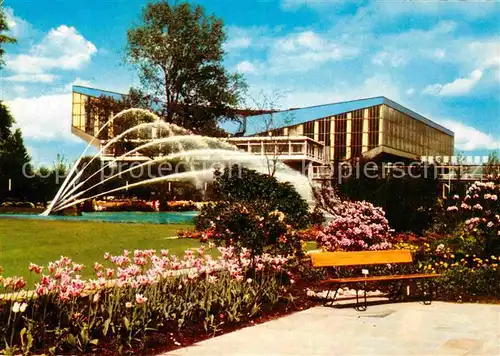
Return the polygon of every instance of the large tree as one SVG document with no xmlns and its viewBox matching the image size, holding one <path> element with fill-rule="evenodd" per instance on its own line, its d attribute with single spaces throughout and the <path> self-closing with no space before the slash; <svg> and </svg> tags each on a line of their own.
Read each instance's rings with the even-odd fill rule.
<svg viewBox="0 0 500 356">
<path fill-rule="evenodd" d="M 30 158 L 25 147 L 22 135 L 20 129 L 13 130 L 13 125 L 15 121 L 8 108 L 4 103 L 0 101 L 0 200 L 6 197 L 25 199 L 30 188 L 30 185 L 26 176 L 31 174 Z M 7 43 L 16 43 L 15 39 L 4 34 L 9 30 L 6 17 L 2 5 L 3 1 L 0 1 L 0 69 L 4 66 L 3 56 L 5 52 L 3 45 Z M 9 192 L 9 187 L 12 188 Z"/>
<path fill-rule="evenodd" d="M 32 168 L 30 162 L 30 158 L 24 144 L 22 134 L 20 129 L 16 129 L 8 138 L 0 142 L 0 200 L 8 197 L 23 200 L 29 199 L 29 194 L 31 189 L 30 184 L 30 177 L 32 177 Z M 9 192 L 9 185 L 11 190 Z M 11 183 L 9 184 L 9 179 Z"/>
<path fill-rule="evenodd" d="M 5 14 L 2 5 L 3 1 L 0 1 L 0 70 L 4 64 L 3 58 L 4 52 L 3 45 L 6 43 L 15 43 L 15 39 L 5 35 L 5 32 L 9 30 Z M 10 128 L 14 122 L 13 118 L 7 108 L 0 102 L 0 143 L 8 137 L 11 133 Z"/>
<path fill-rule="evenodd" d="M 7 43 L 15 43 L 16 41 L 15 39 L 6 35 L 5 36 L 5 32 L 9 30 L 6 17 L 2 6 L 4 1 L 0 1 L 0 68 L 2 68 L 4 64 L 3 57 L 5 51 L 4 50 L 3 45 Z"/>
<path fill-rule="evenodd" d="M 127 34 L 128 40 L 126 55 L 127 61 L 138 68 L 142 88 L 158 106 L 160 112 L 166 121 L 176 123 L 197 133 L 215 135 L 221 133 L 216 124 L 220 118 L 234 118 L 234 110 L 241 98 L 246 86 L 242 77 L 238 74 L 227 73 L 223 65 L 224 52 L 223 47 L 226 36 L 222 20 L 212 15 L 206 15 L 203 8 L 186 3 L 177 3 L 172 5 L 165 1 L 148 4 L 143 11 L 141 24 L 130 29 Z"/>
<path fill-rule="evenodd" d="M 0 101 L 0 144 L 5 140 L 11 135 L 11 128 L 14 123 L 14 119 L 9 110 L 3 103 L 4 102 Z"/>
</svg>

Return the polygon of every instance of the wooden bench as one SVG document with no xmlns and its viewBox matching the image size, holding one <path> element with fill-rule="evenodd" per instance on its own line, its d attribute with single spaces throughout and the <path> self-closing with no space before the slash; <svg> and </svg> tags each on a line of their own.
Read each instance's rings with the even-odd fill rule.
<svg viewBox="0 0 500 356">
<path fill-rule="evenodd" d="M 413 262 L 412 256 L 410 250 L 383 250 L 379 251 L 339 252 L 318 252 L 310 254 L 313 267 L 319 268 L 334 267 L 359 266 L 366 266 L 388 264 L 400 264 Z M 363 312 L 367 307 L 366 288 L 368 283 L 401 282 L 406 282 L 418 280 L 428 280 L 428 293 L 423 292 L 423 297 L 424 304 L 430 304 L 432 300 L 433 289 L 431 280 L 441 275 L 437 274 L 403 274 L 372 276 L 366 274 L 362 276 L 356 277 L 327 279 L 320 282 L 321 285 L 329 284 L 329 288 L 326 298 L 328 304 L 328 298 L 332 286 L 335 287 L 335 293 L 331 305 L 335 300 L 338 289 L 349 284 L 354 284 L 356 287 L 356 309 Z M 362 306 L 359 301 L 358 291 L 361 284 L 364 286 L 364 302 Z M 363 273 L 368 273 L 365 269 Z M 400 286 L 400 291 L 402 290 L 402 286 Z"/>
</svg>

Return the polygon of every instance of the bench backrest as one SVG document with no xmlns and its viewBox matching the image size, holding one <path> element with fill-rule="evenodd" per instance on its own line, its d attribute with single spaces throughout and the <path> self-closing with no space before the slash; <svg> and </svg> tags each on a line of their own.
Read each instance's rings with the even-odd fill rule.
<svg viewBox="0 0 500 356">
<path fill-rule="evenodd" d="M 313 266 L 318 267 L 352 266 L 361 265 L 389 264 L 392 263 L 412 263 L 412 256 L 410 250 L 382 250 L 380 251 L 365 251 L 343 252 L 318 252 L 310 254 Z"/>
</svg>

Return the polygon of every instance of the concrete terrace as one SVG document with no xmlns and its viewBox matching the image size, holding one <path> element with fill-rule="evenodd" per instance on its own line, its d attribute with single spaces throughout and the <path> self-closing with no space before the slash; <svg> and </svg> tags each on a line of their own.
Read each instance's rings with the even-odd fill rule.
<svg viewBox="0 0 500 356">
<path fill-rule="evenodd" d="M 358 312 L 351 308 L 316 307 L 255 326 L 246 328 L 205 341 L 186 348 L 170 352 L 168 355 L 182 356 L 189 355 L 355 355 L 451 355 L 455 356 L 468 355 L 500 355 L 500 305 L 472 304 L 459 304 L 439 302 L 434 302 L 429 306 L 425 306 L 420 303 L 401 303 L 369 306 L 367 312 Z"/>
</svg>

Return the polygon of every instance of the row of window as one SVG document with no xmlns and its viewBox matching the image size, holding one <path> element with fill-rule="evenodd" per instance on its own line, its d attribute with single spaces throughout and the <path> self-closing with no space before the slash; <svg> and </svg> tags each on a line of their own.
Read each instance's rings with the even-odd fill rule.
<svg viewBox="0 0 500 356">
<path fill-rule="evenodd" d="M 452 155 L 453 151 L 453 138 L 450 136 L 409 116 L 389 107 L 384 119 L 384 143 L 388 146 L 393 148 L 420 155 Z"/>
<path fill-rule="evenodd" d="M 330 159 L 337 160 L 345 159 L 348 152 L 348 142 L 350 151 L 350 157 L 362 156 L 363 150 L 371 150 L 382 144 L 400 150 L 419 155 L 428 155 L 432 154 L 449 155 L 453 154 L 453 137 L 392 108 L 386 107 L 383 116 L 384 128 L 383 142 L 379 142 L 381 126 L 381 106 L 375 106 L 365 109 L 361 109 L 350 112 L 350 120 L 347 113 L 340 114 L 335 116 L 307 122 L 303 124 L 289 127 L 288 134 L 293 135 L 300 134 L 323 143 L 327 148 L 325 152 L 329 152 Z M 284 128 L 272 131 L 273 135 L 284 135 Z M 350 131 L 349 138 L 347 133 L 348 121 L 350 125 Z M 364 137 L 367 141 L 363 142 Z"/>
</svg>

